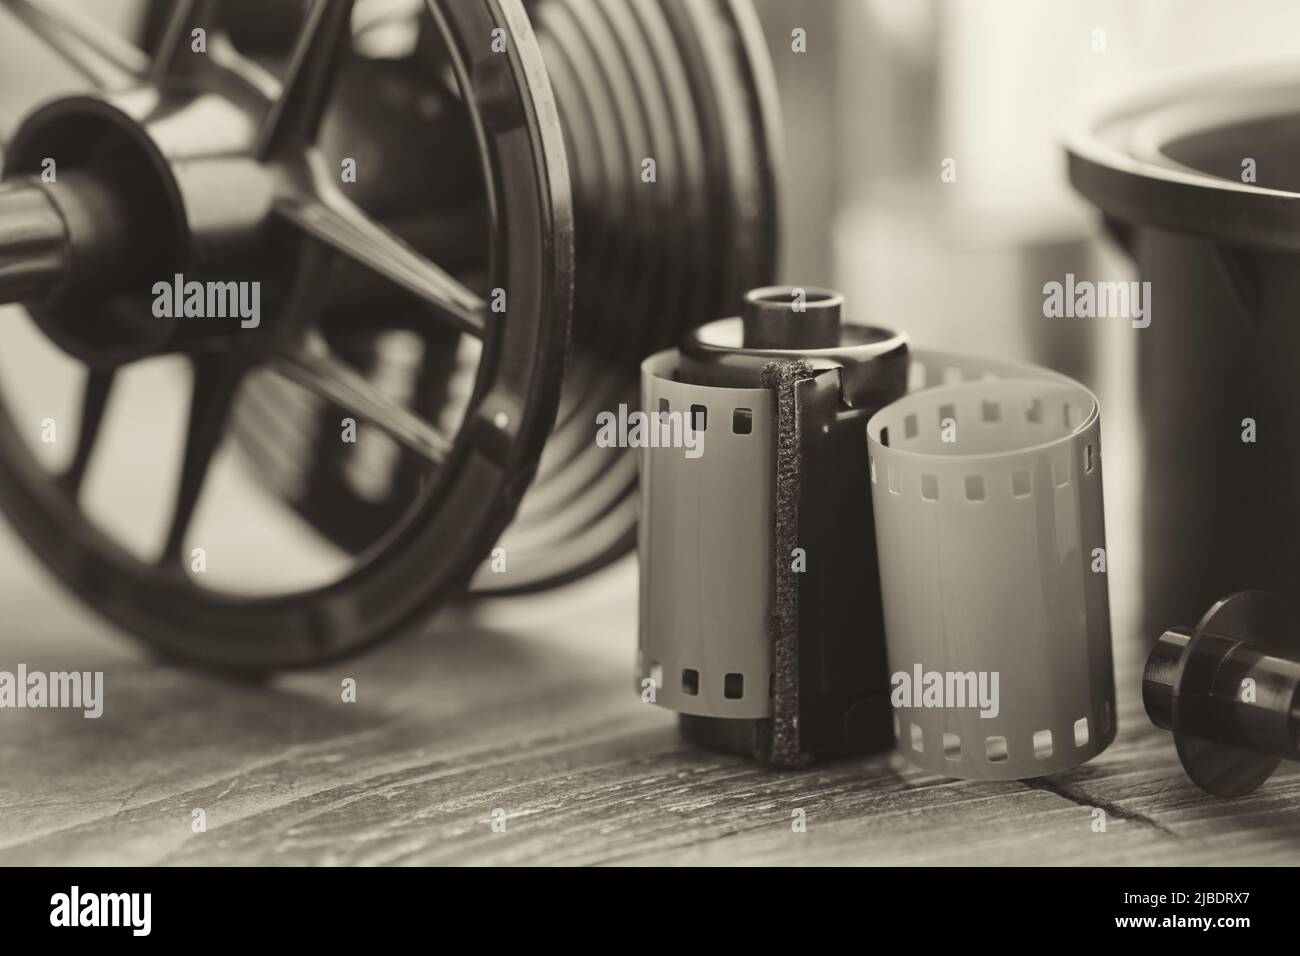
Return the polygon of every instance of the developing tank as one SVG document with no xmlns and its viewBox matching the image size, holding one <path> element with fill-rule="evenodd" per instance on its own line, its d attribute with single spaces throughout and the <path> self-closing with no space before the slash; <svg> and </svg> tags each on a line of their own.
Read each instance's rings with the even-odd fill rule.
<svg viewBox="0 0 1300 956">
<path fill-rule="evenodd" d="M 1073 133 L 1068 144 L 1070 177 L 1074 187 L 1102 210 L 1108 229 L 1136 261 L 1143 280 L 1150 282 L 1152 322 L 1136 334 L 1145 469 L 1143 504 L 1145 627 L 1153 637 L 1173 621 L 1194 620 L 1211 600 L 1242 588 L 1267 588 L 1287 595 L 1300 581 L 1300 313 L 1300 66 L 1181 82 L 1104 108 L 1090 117 Z"/>
</svg>

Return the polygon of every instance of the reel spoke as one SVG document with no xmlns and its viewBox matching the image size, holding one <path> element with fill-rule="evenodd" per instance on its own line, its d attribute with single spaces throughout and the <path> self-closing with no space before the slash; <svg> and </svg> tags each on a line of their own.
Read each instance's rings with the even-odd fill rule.
<svg viewBox="0 0 1300 956">
<path fill-rule="evenodd" d="M 46 0 L 38 3 L 31 0 L 8 0 L 6 7 L 70 65 L 98 87 L 111 88 L 125 86 L 139 79 L 148 69 L 148 57 L 135 46 L 118 38 L 108 30 L 96 28 L 77 15 L 58 7 Z"/>
<path fill-rule="evenodd" d="M 194 373 L 189 421 L 183 461 L 171 525 L 159 562 L 164 564 L 181 559 L 185 536 L 188 530 L 214 454 L 223 436 L 237 390 L 245 372 L 244 364 L 227 356 L 199 355 L 192 360 Z"/>
<path fill-rule="evenodd" d="M 92 369 L 88 373 L 83 393 L 81 415 L 77 442 L 71 463 L 59 479 L 74 497 L 79 491 L 99 434 L 106 408 L 116 376 L 116 369 Z"/>
<path fill-rule="evenodd" d="M 174 0 L 174 6 L 162 32 L 161 39 L 150 66 L 149 79 L 158 84 L 169 78 L 194 75 L 204 58 L 192 55 L 189 46 L 193 27 L 197 24 L 210 29 L 218 7 L 213 0 Z"/>
<path fill-rule="evenodd" d="M 368 422 L 429 465 L 438 466 L 446 461 L 452 446 L 451 441 L 426 421 L 389 396 L 354 369 L 326 352 L 322 346 L 294 351 L 277 348 L 269 358 L 269 365 L 286 378 Z"/>
<path fill-rule="evenodd" d="M 301 151 L 316 138 L 339 64 L 349 42 L 353 0 L 314 0 L 296 40 L 281 93 L 268 112 L 257 138 L 255 154 L 261 158 L 281 157 Z"/>
<path fill-rule="evenodd" d="M 324 191 L 328 199 L 283 199 L 277 203 L 276 210 L 281 217 L 336 252 L 418 297 L 435 312 L 455 325 L 459 330 L 481 339 L 485 336 L 487 307 L 481 298 L 442 269 L 413 250 L 385 228 L 375 223 L 343 196 L 329 192 Z"/>
</svg>

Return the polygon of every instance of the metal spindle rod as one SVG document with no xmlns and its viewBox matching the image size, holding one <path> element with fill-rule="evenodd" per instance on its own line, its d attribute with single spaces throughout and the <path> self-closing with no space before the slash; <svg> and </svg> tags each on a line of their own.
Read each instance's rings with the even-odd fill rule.
<svg viewBox="0 0 1300 956">
<path fill-rule="evenodd" d="M 63 218 L 49 195 L 41 188 L 24 181 L 0 184 L 0 304 L 38 301 L 49 295 L 66 275 L 68 268 L 68 232 Z"/>
</svg>

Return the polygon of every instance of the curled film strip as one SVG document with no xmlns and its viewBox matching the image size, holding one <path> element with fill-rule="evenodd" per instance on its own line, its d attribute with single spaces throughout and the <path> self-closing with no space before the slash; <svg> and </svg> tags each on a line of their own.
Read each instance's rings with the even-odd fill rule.
<svg viewBox="0 0 1300 956">
<path fill-rule="evenodd" d="M 982 779 L 1021 779 L 1069 769 L 1100 753 L 1115 738 L 1114 694 L 1105 557 L 1099 408 L 1095 395 L 1077 382 L 1047 370 L 936 352 L 919 352 L 912 355 L 913 391 L 874 416 L 867 426 L 871 480 L 889 662 L 895 679 L 895 716 L 899 751 L 913 763 L 948 776 Z"/>
</svg>

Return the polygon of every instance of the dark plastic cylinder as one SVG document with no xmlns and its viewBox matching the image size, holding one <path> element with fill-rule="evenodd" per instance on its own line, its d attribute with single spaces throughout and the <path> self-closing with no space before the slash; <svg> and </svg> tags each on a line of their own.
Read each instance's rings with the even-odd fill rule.
<svg viewBox="0 0 1300 956">
<path fill-rule="evenodd" d="M 1170 621 L 1191 620 L 1217 596 L 1249 587 L 1293 594 L 1300 575 L 1300 308 L 1300 70 L 1282 73 L 1257 70 L 1234 79 L 1215 76 L 1105 107 L 1081 123 L 1068 143 L 1071 183 L 1103 211 L 1108 228 L 1133 257 L 1149 290 L 1147 324 L 1135 326 L 1144 453 L 1143 539 L 1145 630 L 1160 635 Z M 1099 276 L 1099 280 L 1128 280 L 1125 275 Z"/>
</svg>

